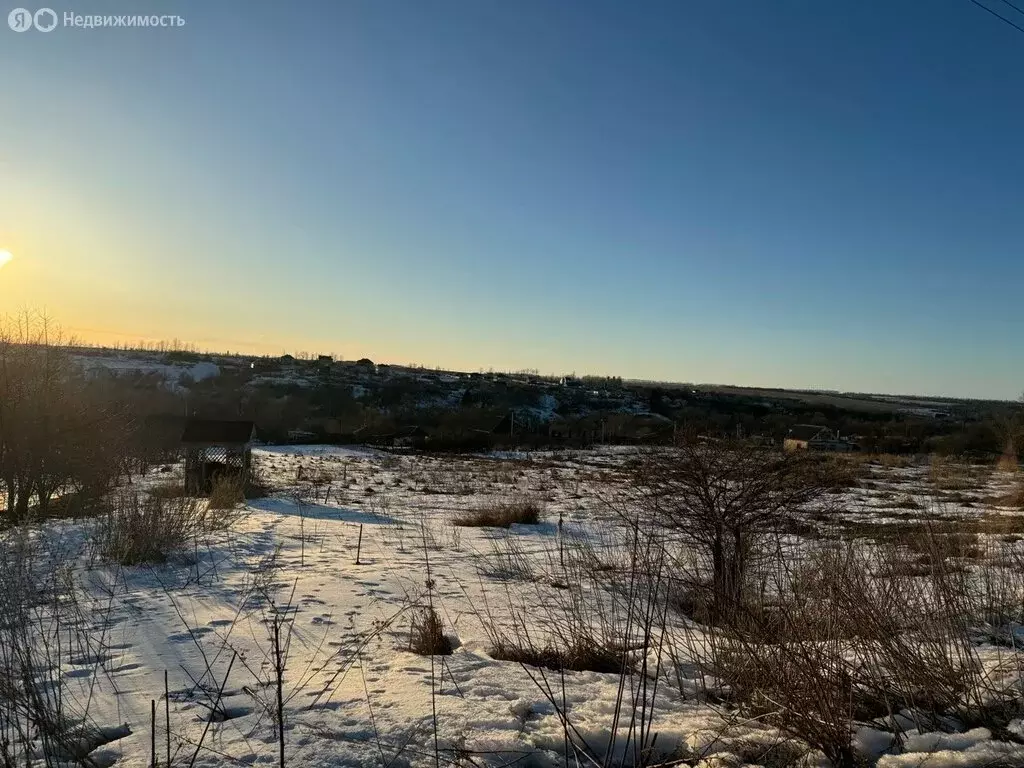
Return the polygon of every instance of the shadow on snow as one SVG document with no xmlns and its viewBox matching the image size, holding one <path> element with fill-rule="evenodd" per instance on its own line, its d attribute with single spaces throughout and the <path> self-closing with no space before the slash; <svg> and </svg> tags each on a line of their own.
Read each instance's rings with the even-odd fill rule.
<svg viewBox="0 0 1024 768">
<path fill-rule="evenodd" d="M 297 503 L 291 499 L 273 498 L 262 498 L 247 502 L 250 508 L 283 516 L 302 517 L 307 519 L 328 520 L 348 523 L 374 525 L 396 525 L 402 522 L 393 517 L 355 509 L 330 506 L 314 502 L 308 503 Z"/>
</svg>

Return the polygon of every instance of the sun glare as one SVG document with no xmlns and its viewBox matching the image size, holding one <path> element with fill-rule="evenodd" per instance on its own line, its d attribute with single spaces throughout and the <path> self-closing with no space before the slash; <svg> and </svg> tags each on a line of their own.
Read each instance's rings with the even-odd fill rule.
<svg viewBox="0 0 1024 768">
<path fill-rule="evenodd" d="M 1 268 L 13 259 L 13 255 L 9 251 L 0 249 L 0 268 Z"/>
</svg>

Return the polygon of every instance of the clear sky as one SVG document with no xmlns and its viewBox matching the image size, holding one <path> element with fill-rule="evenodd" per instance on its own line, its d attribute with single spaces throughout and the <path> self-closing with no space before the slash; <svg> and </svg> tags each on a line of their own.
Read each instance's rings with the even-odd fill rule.
<svg viewBox="0 0 1024 768">
<path fill-rule="evenodd" d="M 1024 239 L 1024 36 L 965 0 L 401 0 L 279 0 L 69 0 L 53 9 L 81 14 L 178 13 L 187 21 L 182 28 L 0 31 L 0 247 L 15 255 L 0 271 L 0 311 L 40 308 L 85 340 L 182 338 L 210 348 L 276 353 L 303 350 L 474 370 L 532 368 L 684 381 L 1014 398 L 1024 389 Z"/>
</svg>

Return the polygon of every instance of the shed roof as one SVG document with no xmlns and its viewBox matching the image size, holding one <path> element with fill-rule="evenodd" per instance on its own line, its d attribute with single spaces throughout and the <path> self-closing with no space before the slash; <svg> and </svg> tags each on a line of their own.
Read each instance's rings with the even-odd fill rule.
<svg viewBox="0 0 1024 768">
<path fill-rule="evenodd" d="M 255 438 L 255 426 L 252 421 L 238 420 L 224 420 L 190 419 L 186 423 L 181 439 L 183 443 L 205 444 L 218 443 L 247 444 Z"/>
</svg>

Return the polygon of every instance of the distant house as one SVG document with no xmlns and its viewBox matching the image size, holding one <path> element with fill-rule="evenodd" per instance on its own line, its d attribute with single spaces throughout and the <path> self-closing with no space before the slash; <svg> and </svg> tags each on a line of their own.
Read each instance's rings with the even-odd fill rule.
<svg viewBox="0 0 1024 768">
<path fill-rule="evenodd" d="M 857 446 L 853 443 L 840 437 L 838 431 L 834 432 L 829 428 L 817 425 L 795 425 L 788 433 L 783 443 L 784 451 L 797 451 L 804 450 L 834 452 L 850 452 L 856 450 Z"/>
<path fill-rule="evenodd" d="M 835 435 L 829 428 L 817 425 L 797 425 L 789 430 L 783 444 L 784 449 L 788 451 L 803 450 L 810 450 L 811 444 L 824 440 L 834 439 Z"/>
</svg>

